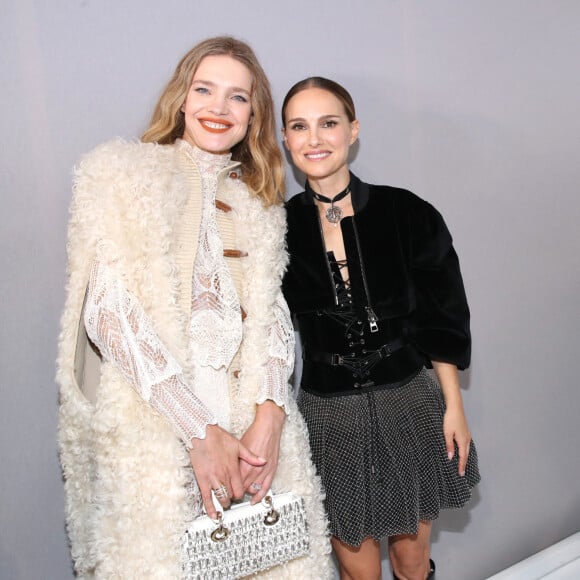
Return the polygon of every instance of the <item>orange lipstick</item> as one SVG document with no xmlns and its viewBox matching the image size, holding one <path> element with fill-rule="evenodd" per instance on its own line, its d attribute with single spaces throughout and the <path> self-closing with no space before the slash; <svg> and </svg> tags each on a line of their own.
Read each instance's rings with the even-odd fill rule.
<svg viewBox="0 0 580 580">
<path fill-rule="evenodd" d="M 233 124 L 220 119 L 208 118 L 199 118 L 198 120 L 203 128 L 207 131 L 211 133 L 223 133 L 227 131 L 231 128 Z"/>
</svg>

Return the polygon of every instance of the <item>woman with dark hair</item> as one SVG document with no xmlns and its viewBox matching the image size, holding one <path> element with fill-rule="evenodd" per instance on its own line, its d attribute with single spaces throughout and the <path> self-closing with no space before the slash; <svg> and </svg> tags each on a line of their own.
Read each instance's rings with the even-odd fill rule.
<svg viewBox="0 0 580 580">
<path fill-rule="evenodd" d="M 477 458 L 462 404 L 458 371 L 467 367 L 470 359 L 469 312 L 457 257 L 444 219 L 431 205 L 407 190 L 364 183 L 348 170 L 349 147 L 358 139 L 359 127 L 352 98 L 342 86 L 326 78 L 312 77 L 293 85 L 284 100 L 282 112 L 284 142 L 296 167 L 307 176 L 306 189 L 287 203 L 289 266 L 283 281 L 284 294 L 298 324 L 303 350 L 303 368 L 298 404 L 308 426 L 313 457 L 325 491 L 333 545 L 343 580 L 371 580 L 381 578 L 380 540 L 388 537 L 390 561 L 396 578 L 418 580 L 434 577 L 429 547 L 431 524 L 442 508 L 461 507 L 470 499 L 471 489 L 479 480 Z M 433 367 L 437 380 L 425 369 Z"/>
<path fill-rule="evenodd" d="M 292 490 L 304 499 L 311 540 L 311 553 L 262 575 L 275 578 L 318 578 L 331 576 L 326 528 L 318 480 L 313 478 L 305 427 L 287 388 L 293 366 L 294 334 L 280 285 L 287 258 L 284 247 L 283 168 L 275 137 L 272 100 L 268 80 L 249 45 L 229 37 L 215 37 L 200 43 L 184 56 L 157 103 L 150 126 L 139 143 L 115 141 L 101 146 L 84 158 L 76 171 L 68 240 L 68 283 L 58 360 L 61 406 L 59 437 L 67 504 L 67 524 L 75 567 L 78 577 L 119 578 L 186 578 L 184 548 L 186 525 L 205 510 L 215 518 L 212 491 L 224 508 L 247 492 L 258 503 L 271 487 L 274 492 Z"/>
</svg>

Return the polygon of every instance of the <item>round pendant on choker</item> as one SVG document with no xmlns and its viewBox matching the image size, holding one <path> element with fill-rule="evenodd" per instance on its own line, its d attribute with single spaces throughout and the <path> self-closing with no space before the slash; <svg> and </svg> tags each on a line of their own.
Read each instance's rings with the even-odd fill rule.
<svg viewBox="0 0 580 580">
<path fill-rule="evenodd" d="M 336 225 L 342 218 L 343 214 L 342 210 L 337 206 L 330 205 L 332 206 L 326 210 L 325 215 L 327 221 Z"/>
<path fill-rule="evenodd" d="M 340 222 L 343 216 L 343 212 L 341 208 L 337 206 L 333 206 L 335 202 L 339 201 L 345 197 L 350 193 L 350 184 L 346 189 L 342 191 L 331 199 L 315 192 L 312 192 L 315 199 L 321 202 L 326 203 L 330 203 L 330 207 L 325 211 L 325 216 L 327 221 L 335 225 Z"/>
</svg>

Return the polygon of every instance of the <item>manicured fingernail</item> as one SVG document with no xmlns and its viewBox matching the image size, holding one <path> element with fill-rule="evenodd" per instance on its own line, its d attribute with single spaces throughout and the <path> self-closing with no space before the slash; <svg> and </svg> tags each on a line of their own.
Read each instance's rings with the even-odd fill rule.
<svg viewBox="0 0 580 580">
<path fill-rule="evenodd" d="M 458 474 L 462 477 L 466 476 L 465 475 L 465 471 L 461 472 Z"/>
<path fill-rule="evenodd" d="M 447 456 L 449 461 L 450 460 L 453 458 L 453 452 L 448 452 Z"/>
</svg>

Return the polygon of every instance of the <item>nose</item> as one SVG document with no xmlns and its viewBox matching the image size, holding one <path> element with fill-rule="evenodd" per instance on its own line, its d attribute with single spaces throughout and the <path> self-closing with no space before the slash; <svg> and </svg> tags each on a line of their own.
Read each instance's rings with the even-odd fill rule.
<svg viewBox="0 0 580 580">
<path fill-rule="evenodd" d="M 209 107 L 209 111 L 217 115 L 224 115 L 228 113 L 228 102 L 226 96 L 215 93 Z"/>
<path fill-rule="evenodd" d="M 310 129 L 309 134 L 309 145 L 312 146 L 316 146 L 320 144 L 320 140 L 318 130 L 316 127 Z"/>
</svg>

